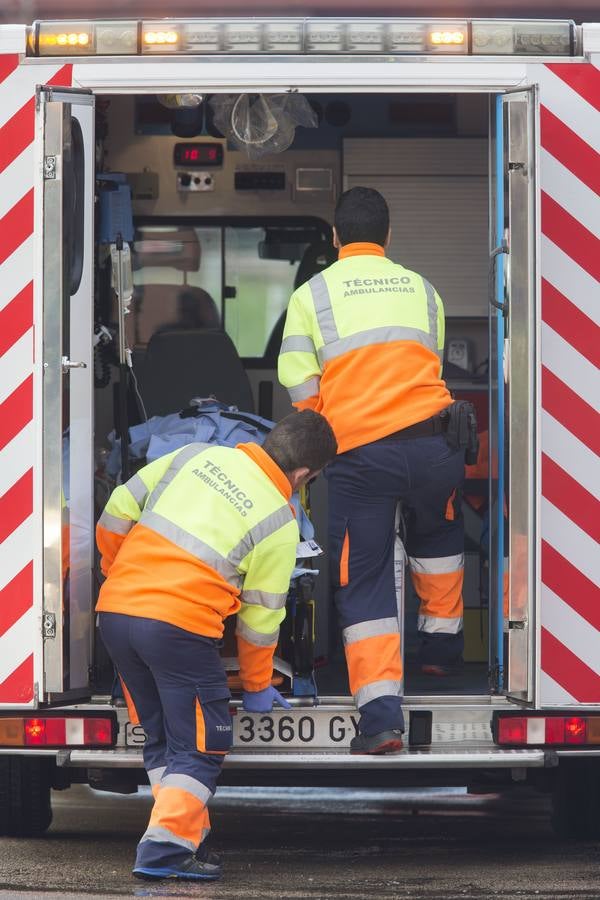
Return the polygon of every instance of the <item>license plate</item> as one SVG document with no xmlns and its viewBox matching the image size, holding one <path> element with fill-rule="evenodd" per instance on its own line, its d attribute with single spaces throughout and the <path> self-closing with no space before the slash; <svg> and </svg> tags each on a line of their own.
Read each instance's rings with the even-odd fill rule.
<svg viewBox="0 0 600 900">
<path fill-rule="evenodd" d="M 358 732 L 358 713 L 342 712 L 294 710 L 269 714 L 253 714 L 238 710 L 238 714 L 233 717 L 234 727 L 234 748 L 241 750 L 249 748 L 256 749 L 261 747 L 278 748 L 292 748 L 313 747 L 320 748 L 347 747 L 350 741 Z"/>
<path fill-rule="evenodd" d="M 348 748 L 351 739 L 358 733 L 358 714 L 350 711 L 335 712 L 315 709 L 308 710 L 298 709 L 267 714 L 248 713 L 238 708 L 233 716 L 233 726 L 234 750 L 258 749 L 262 747 L 282 749 L 311 748 Z M 128 722 L 126 728 L 126 746 L 141 747 L 145 741 L 145 734 L 141 726 Z"/>
</svg>

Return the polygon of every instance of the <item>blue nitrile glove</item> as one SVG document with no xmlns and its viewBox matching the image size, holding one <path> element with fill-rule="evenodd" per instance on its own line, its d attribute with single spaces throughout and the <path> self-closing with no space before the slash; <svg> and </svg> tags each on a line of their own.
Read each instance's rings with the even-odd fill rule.
<svg viewBox="0 0 600 900">
<path fill-rule="evenodd" d="M 264 713 L 271 712 L 275 702 L 285 709 L 290 709 L 291 705 L 274 687 L 270 686 L 262 690 L 254 692 L 248 691 L 243 691 L 243 706 L 244 710 L 249 712 Z"/>
</svg>

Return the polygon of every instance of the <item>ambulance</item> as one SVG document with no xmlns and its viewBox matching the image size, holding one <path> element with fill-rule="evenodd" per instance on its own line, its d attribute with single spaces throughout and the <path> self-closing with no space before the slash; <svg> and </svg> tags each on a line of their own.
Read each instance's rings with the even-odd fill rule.
<svg viewBox="0 0 600 900">
<path fill-rule="evenodd" d="M 445 377 L 455 396 L 473 401 L 486 454 L 467 475 L 462 503 L 465 526 L 465 665 L 461 673 L 431 682 L 415 666 L 416 600 L 404 576 L 401 513 L 398 519 L 398 585 L 405 665 L 406 747 L 400 754 L 372 757 L 349 754 L 358 718 L 350 695 L 328 578 L 326 485 L 321 478 L 310 491 L 310 518 L 315 530 L 303 577 L 292 586 L 275 678 L 293 706 L 264 716 L 244 712 L 236 693 L 235 650 L 224 644 L 232 685 L 235 746 L 225 763 L 224 778 L 239 784 L 312 784 L 532 786 L 553 793 L 553 825 L 561 836 L 600 837 L 600 55 L 600 25 L 553 19 L 338 17 L 47 20 L 0 27 L 0 835 L 41 835 L 51 823 L 51 792 L 79 783 L 130 794 L 146 783 L 142 761 L 143 729 L 130 718 L 96 630 L 94 607 L 100 581 L 93 529 L 113 486 L 144 463 L 165 419 L 197 418 L 208 397 L 225 413 L 276 421 L 292 409 L 275 373 L 286 305 L 294 289 L 335 260 L 330 229 L 337 197 L 355 184 L 377 188 L 391 206 L 391 258 L 427 276 L 443 298 L 446 315 Z"/>
</svg>

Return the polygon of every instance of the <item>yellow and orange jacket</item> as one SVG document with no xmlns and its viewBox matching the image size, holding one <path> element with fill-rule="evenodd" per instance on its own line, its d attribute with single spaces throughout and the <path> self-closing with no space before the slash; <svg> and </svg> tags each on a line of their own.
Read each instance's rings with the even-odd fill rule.
<svg viewBox="0 0 600 900">
<path fill-rule="evenodd" d="M 356 243 L 343 246 L 336 262 L 296 290 L 290 300 L 278 366 L 279 380 L 288 390 L 293 404 L 299 409 L 312 408 L 326 416 L 335 433 L 340 453 L 374 441 L 435 415 L 453 402 L 440 373 L 445 327 L 442 300 L 427 279 L 386 258 L 382 246 L 368 243 Z"/>
<path fill-rule="evenodd" d="M 95 610 L 160 620 L 196 634 L 220 639 L 226 617 L 237 613 L 237 636 L 241 678 L 244 689 L 258 691 L 271 684 L 273 653 L 278 642 L 279 626 L 285 615 L 285 605 L 299 538 L 297 523 L 289 503 L 291 492 L 289 480 L 263 449 L 252 442 L 234 448 L 194 443 L 152 462 L 114 490 L 97 525 L 96 534 L 104 581 Z"/>
</svg>

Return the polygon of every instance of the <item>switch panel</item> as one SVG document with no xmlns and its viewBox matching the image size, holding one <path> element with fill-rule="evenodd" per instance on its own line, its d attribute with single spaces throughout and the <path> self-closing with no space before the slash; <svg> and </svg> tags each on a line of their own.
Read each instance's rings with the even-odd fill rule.
<svg viewBox="0 0 600 900">
<path fill-rule="evenodd" d="M 213 174 L 209 172 L 199 171 L 194 171 L 190 172 L 177 172 L 177 190 L 180 192 L 189 192 L 214 191 L 215 187 Z"/>
</svg>

